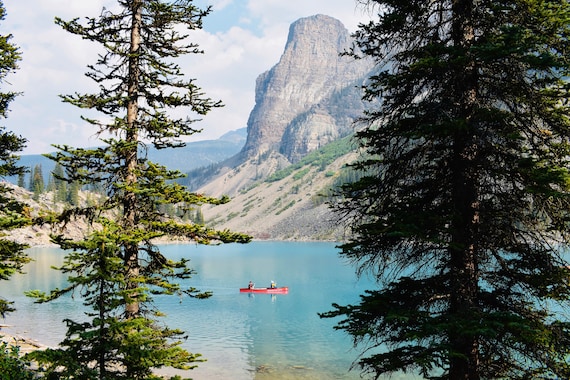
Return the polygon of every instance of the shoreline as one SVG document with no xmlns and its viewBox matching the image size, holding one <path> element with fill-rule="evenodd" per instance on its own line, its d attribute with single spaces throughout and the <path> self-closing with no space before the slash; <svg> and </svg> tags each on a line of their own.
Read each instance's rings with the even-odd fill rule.
<svg viewBox="0 0 570 380">
<path fill-rule="evenodd" d="M 325 374 L 315 373 L 313 368 L 303 366 L 287 365 L 283 367 L 275 366 L 268 364 L 262 364 L 247 371 L 247 379 L 272 380 L 290 380 L 294 379 L 299 380 L 323 380 L 329 377 Z M 207 367 L 206 362 L 191 370 L 179 370 L 168 367 L 154 369 L 154 373 L 162 378 L 175 375 L 186 376 L 190 375 L 197 380 L 224 380 L 229 378 L 224 366 L 216 367 Z M 19 347 L 19 357 L 34 351 L 46 349 L 51 347 L 31 338 L 16 334 L 6 333 L 4 329 L 12 327 L 8 325 L 0 325 L 0 341 L 7 343 L 9 347 Z"/>
<path fill-rule="evenodd" d="M 10 333 L 5 332 L 4 328 L 8 328 L 11 326 L 2 325 L 0 328 L 0 341 L 7 343 L 8 347 L 19 347 L 20 351 L 20 355 L 26 354 L 33 351 L 46 349 L 51 347 L 50 346 L 43 344 L 39 341 L 32 338 L 16 334 Z"/>
</svg>

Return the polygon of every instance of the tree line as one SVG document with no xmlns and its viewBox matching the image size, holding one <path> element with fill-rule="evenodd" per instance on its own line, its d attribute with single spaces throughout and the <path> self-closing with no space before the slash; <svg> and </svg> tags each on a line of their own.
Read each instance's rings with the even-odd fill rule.
<svg viewBox="0 0 570 380">
<path fill-rule="evenodd" d="M 38 202 L 41 194 L 48 193 L 53 194 L 52 201 L 55 203 L 61 202 L 75 206 L 79 206 L 79 193 L 81 186 L 77 183 L 69 183 L 63 179 L 65 174 L 62 166 L 56 163 L 53 170 L 49 175 L 47 182 L 44 176 L 44 172 L 41 164 L 37 164 L 32 168 L 25 168 L 25 172 L 18 173 L 17 185 L 28 190 L 33 194 L 32 198 Z M 29 178 L 26 184 L 26 173 L 29 173 Z M 88 189 L 91 191 L 97 193 L 98 189 Z"/>
<path fill-rule="evenodd" d="M 50 197 L 46 201 L 51 201 L 54 205 L 59 204 L 66 206 L 80 206 L 82 201 L 80 194 L 82 191 L 85 197 L 83 202 L 90 206 L 94 203 L 93 198 L 105 196 L 105 192 L 100 186 L 90 185 L 85 185 L 81 186 L 79 182 L 69 181 L 65 179 L 65 173 L 62 166 L 56 162 L 53 170 L 49 174 L 48 181 L 44 179 L 44 171 L 41 164 L 34 165 L 33 169 L 24 168 L 26 169 L 18 175 L 17 185 L 32 192 L 32 199 L 39 202 L 41 194 L 46 194 Z M 194 207 L 189 211 L 184 204 L 168 204 L 160 205 L 160 211 L 170 217 L 192 222 L 198 224 L 205 224 L 204 216 L 200 207 Z M 25 182 L 26 173 L 29 173 L 29 181 Z"/>
</svg>

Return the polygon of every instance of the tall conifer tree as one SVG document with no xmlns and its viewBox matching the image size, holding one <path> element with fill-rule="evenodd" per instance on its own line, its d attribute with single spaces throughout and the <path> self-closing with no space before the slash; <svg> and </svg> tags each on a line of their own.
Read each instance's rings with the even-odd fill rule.
<svg viewBox="0 0 570 380">
<path fill-rule="evenodd" d="M 58 164 L 56 164 L 53 171 L 54 188 L 54 199 L 58 202 L 67 202 L 67 192 L 68 194 L 67 184 L 64 179 L 65 177 L 64 170 L 62 166 Z"/>
<path fill-rule="evenodd" d="M 21 271 L 22 267 L 29 259 L 24 251 L 27 246 L 5 239 L 5 231 L 24 226 L 31 221 L 25 215 L 25 205 L 20 202 L 15 201 L 11 194 L 10 188 L 4 184 L 0 184 L 0 280 L 6 280 L 15 273 Z M 0 126 L 0 178 L 17 175 L 23 175 L 25 169 L 18 165 L 18 157 L 16 153 L 24 148 L 26 140 Z M 18 47 L 11 43 L 12 35 L 0 35 L 0 85 L 4 88 L 7 76 L 18 68 L 17 64 L 21 57 Z M 0 92 L 0 119 L 6 118 L 8 113 L 10 104 L 19 93 L 11 91 Z M 13 311 L 12 302 L 0 297 L 0 315 L 4 316 L 6 312 Z M 0 0 L 0 22 L 6 18 L 6 12 L 3 2 Z"/>
<path fill-rule="evenodd" d="M 208 203 L 215 204 L 228 201 L 227 197 L 217 199 L 190 192 L 173 181 L 183 176 L 177 171 L 171 171 L 147 159 L 145 142 L 159 149 L 184 146 L 182 138 L 198 132 L 192 125 L 198 118 L 221 104 L 206 97 L 192 80 L 185 79 L 181 68 L 171 61 L 182 55 L 201 52 L 181 31 L 201 28 L 202 19 L 211 11 L 199 9 L 189 0 L 118 0 L 116 8 L 104 9 L 100 17 L 68 21 L 56 19 L 56 23 L 71 33 L 100 44 L 104 49 L 96 64 L 89 66 L 88 76 L 99 84 L 100 93 L 64 95 L 63 100 L 76 106 L 100 111 L 104 116 L 103 120 L 84 119 L 110 137 L 102 139 L 104 146 L 96 149 L 77 149 L 66 146 L 56 146 L 60 150 L 53 157 L 65 170 L 65 180 L 69 183 L 105 189 L 106 195 L 100 204 L 73 208 L 58 217 L 57 221 L 65 223 L 71 218 L 84 217 L 98 229 L 84 241 L 71 241 L 62 236 L 53 237 L 61 247 L 70 251 L 61 270 L 69 274 L 70 286 L 47 294 L 31 292 L 42 301 L 47 301 L 79 287 L 92 321 L 84 323 L 68 320 L 67 336 L 60 349 L 38 353 L 35 358 L 45 364 L 48 372 L 55 372 L 67 379 L 153 379 L 152 369 L 162 367 L 191 368 L 200 357 L 181 348 L 177 339 L 182 332 L 161 326 L 158 321 L 160 314 L 153 305 L 152 296 L 158 294 L 185 294 L 195 297 L 206 297 L 210 294 L 180 287 L 180 281 L 188 278 L 194 273 L 187 265 L 187 260 L 173 261 L 164 256 L 152 240 L 165 236 L 187 237 L 200 243 L 221 242 L 249 242 L 249 236 L 227 231 L 215 231 L 198 224 L 181 224 L 160 211 L 161 205 L 176 204 L 198 205 Z M 168 111 L 175 108 L 187 108 L 191 117 L 173 118 Z"/>
<path fill-rule="evenodd" d="M 31 176 L 30 183 L 30 189 L 33 193 L 33 199 L 37 201 L 39 197 L 45 190 L 45 185 L 42 166 L 41 164 L 36 164 L 33 169 Z"/>
<path fill-rule="evenodd" d="M 376 376 L 397 371 L 417 371 L 425 377 L 443 379 L 492 379 L 570 378 L 570 341 L 568 317 L 569 272 L 563 252 L 568 248 L 570 103 L 569 69 L 570 65 L 570 3 L 566 0 L 475 1 L 471 0 L 436 1 L 362 0 L 378 17 L 357 30 L 354 54 L 374 58 L 378 69 L 365 86 L 364 99 L 372 101 L 357 135 L 363 154 L 353 167 L 366 175 L 360 180 L 344 187 L 345 201 L 334 206 L 353 231 L 340 253 L 354 262 L 360 273 L 371 271 L 377 277 L 380 289 L 367 291 L 356 305 L 338 306 L 325 317 L 344 317 L 336 327 L 353 335 L 355 343 L 368 349 L 357 362 L 363 371 Z"/>
</svg>

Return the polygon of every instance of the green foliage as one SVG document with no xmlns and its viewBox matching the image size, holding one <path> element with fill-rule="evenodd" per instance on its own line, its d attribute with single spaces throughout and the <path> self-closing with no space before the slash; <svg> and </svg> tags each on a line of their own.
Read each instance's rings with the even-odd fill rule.
<svg viewBox="0 0 570 380">
<path fill-rule="evenodd" d="M 25 184 L 24 173 L 19 173 L 18 176 L 17 186 L 23 188 L 25 188 Z"/>
<path fill-rule="evenodd" d="M 318 194 L 312 197 L 313 204 L 318 205 L 325 203 L 332 204 L 343 199 L 342 189 L 345 187 L 358 181 L 366 175 L 363 172 L 355 170 L 352 166 L 344 166 L 338 172 L 330 172 L 326 173 L 326 177 L 335 177 L 330 185 L 326 188 L 320 190 Z"/>
<path fill-rule="evenodd" d="M 39 195 L 43 193 L 45 189 L 45 185 L 41 163 L 34 166 L 30 180 L 30 185 L 29 189 L 33 194 L 33 199 L 37 201 L 39 199 Z"/>
<path fill-rule="evenodd" d="M 357 305 L 337 306 L 323 317 L 342 317 L 336 327 L 349 333 L 363 353 L 356 365 L 373 377 L 400 371 L 412 371 L 426 378 L 449 379 L 491 379 L 570 378 L 570 332 L 567 311 L 570 294 L 566 253 L 569 245 L 570 175 L 570 105 L 569 66 L 570 4 L 566 1 L 488 2 L 456 1 L 412 2 L 376 0 L 364 3 L 382 10 L 375 21 L 361 26 L 355 35 L 357 41 L 353 54 L 371 57 L 379 66 L 364 87 L 364 99 L 371 102 L 357 136 L 363 154 L 351 167 L 361 178 L 342 187 L 343 200 L 333 206 L 353 232 L 341 247 L 343 256 L 355 264 L 359 274 L 368 273 L 378 279 L 379 289 L 366 292 Z"/>
<path fill-rule="evenodd" d="M 159 317 L 160 312 L 149 310 L 145 316 L 128 319 L 121 318 L 121 310 L 127 302 L 132 302 L 131 293 L 125 289 L 124 263 L 120 256 L 119 238 L 121 228 L 112 222 L 100 220 L 106 225 L 102 231 L 94 233 L 90 239 L 81 243 L 55 239 L 64 248 L 73 251 L 67 255 L 60 270 L 68 275 L 69 286 L 63 289 L 56 289 L 47 294 L 36 291 L 27 294 L 35 297 L 41 302 L 47 302 L 78 288 L 85 305 L 93 310 L 86 314 L 92 318 L 91 322 L 78 323 L 71 320 L 66 320 L 68 327 L 66 339 L 59 345 L 63 348 L 35 352 L 29 357 L 41 364 L 46 375 L 53 373 L 71 379 L 117 379 L 121 378 L 136 379 L 147 379 L 152 374 L 151 369 L 167 366 L 183 369 L 192 368 L 188 363 L 200 360 L 198 354 L 192 355 L 179 347 L 183 331 L 157 328 L 154 319 Z M 140 258 L 149 261 L 149 267 L 158 268 L 149 274 L 137 290 L 141 295 L 137 297 L 139 302 L 151 303 L 153 294 L 187 294 L 194 297 L 204 297 L 210 294 L 201 293 L 192 288 L 182 289 L 177 283 L 168 282 L 168 278 L 187 279 L 194 273 L 182 262 L 174 262 L 167 259 L 158 252 Z"/>
<path fill-rule="evenodd" d="M 24 168 L 17 165 L 18 157 L 15 153 L 21 151 L 25 145 L 26 141 L 25 139 L 9 131 L 6 131 L 4 126 L 0 126 L 0 177 L 24 174 Z M 12 35 L 9 34 L 5 35 L 0 35 L 0 84 L 4 85 L 8 83 L 6 79 L 9 75 L 18 69 L 18 63 L 21 59 L 21 54 L 18 47 L 11 43 Z M 9 104 L 20 94 L 12 91 L 2 91 L 0 94 L 0 119 L 6 119 L 9 111 Z M 6 16 L 6 11 L 3 2 L 0 0 L 0 21 L 4 20 Z"/>
<path fill-rule="evenodd" d="M 222 104 L 205 97 L 193 80 L 185 79 L 180 67 L 166 60 L 185 54 L 201 53 L 196 44 L 190 43 L 182 32 L 201 28 L 202 20 L 210 11 L 197 8 L 189 1 L 132 0 L 119 2 L 118 14 L 105 9 L 98 18 L 88 18 L 83 24 L 78 18 L 67 22 L 57 18 L 56 23 L 69 32 L 104 46 L 105 50 L 96 63 L 89 66 L 88 76 L 98 83 L 99 93 L 64 95 L 63 101 L 79 107 L 100 111 L 111 124 L 86 117 L 87 122 L 115 137 L 102 140 L 102 146 L 94 149 L 80 149 L 57 145 L 58 151 L 50 157 L 64 170 L 55 177 L 67 183 L 71 207 L 49 222 L 64 223 L 74 219 L 83 219 L 92 226 L 92 233 L 81 241 L 70 240 L 62 235 L 52 237 L 53 241 L 68 252 L 60 271 L 68 275 L 69 285 L 63 289 L 55 289 L 48 293 L 33 291 L 27 293 L 39 302 L 48 302 L 69 292 L 81 294 L 90 320 L 85 322 L 67 321 L 67 335 L 60 348 L 34 354 L 34 359 L 40 362 L 49 376 L 61 376 L 68 379 L 155 379 L 151 370 L 165 366 L 188 369 L 201 360 L 199 354 L 191 354 L 180 347 L 181 331 L 169 329 L 161 323 L 162 314 L 152 302 L 155 295 L 170 295 L 206 298 L 212 294 L 180 285 L 195 273 L 187 265 L 188 259 L 169 260 L 153 242 L 155 238 L 168 237 L 187 238 L 202 244 L 239 242 L 248 243 L 251 237 L 229 231 L 218 231 L 196 223 L 182 223 L 173 211 L 174 204 L 185 213 L 204 204 L 221 204 L 229 201 L 228 197 L 215 198 L 191 192 L 176 182 L 183 174 L 147 160 L 147 143 L 158 149 L 183 146 L 183 138 L 197 132 L 193 125 L 199 117 Z M 82 186 L 100 190 L 104 196 L 92 200 L 88 206 L 82 206 L 73 197 Z M 173 119 L 168 110 L 185 107 L 187 116 Z"/>
<path fill-rule="evenodd" d="M 195 224 L 199 224 L 201 225 L 205 224 L 205 219 L 202 211 L 201 208 L 197 208 L 192 219 Z"/>
<path fill-rule="evenodd" d="M 66 185 L 65 189 L 68 190 L 65 199 L 70 205 L 75 206 L 79 206 L 80 204 L 79 193 L 81 186 L 78 182 L 74 181 L 76 182 L 71 182 L 68 187 Z M 63 190 L 61 190 L 59 194 L 63 195 Z M 64 187 L 60 185 L 60 188 Z"/>
<path fill-rule="evenodd" d="M 12 191 L 6 184 L 0 184 L 0 280 L 8 280 L 12 274 L 22 271 L 22 266 L 30 260 L 23 250 L 28 246 L 22 244 L 18 244 L 5 239 L 5 231 L 21 227 L 30 224 L 31 220 L 26 214 L 26 205 L 15 201 L 11 195 Z M 18 157 L 15 153 L 21 151 L 25 145 L 26 140 L 0 127 L 0 177 L 16 175 L 22 176 L 25 171 L 23 167 L 17 165 Z M 10 42 L 11 35 L 2 35 L 0 39 L 0 84 L 5 85 L 7 76 L 18 68 L 17 63 L 21 58 L 19 49 Z M 0 119 L 6 118 L 9 105 L 19 93 L 12 92 L 0 92 Z M 4 316 L 6 312 L 14 311 L 13 303 L 0 297 L 0 315 Z M 4 19 L 6 14 L 3 2 L 0 0 L 0 21 Z"/>
<path fill-rule="evenodd" d="M 55 199 L 56 202 L 67 202 L 68 198 L 67 184 L 65 180 L 65 175 L 63 167 L 59 164 L 56 163 L 53 172 L 54 183 Z"/>
<path fill-rule="evenodd" d="M 0 342 L 0 372 L 2 380 L 34 380 L 39 378 L 30 368 L 30 362 L 22 358 L 20 354 L 20 350 L 18 346 L 10 346 L 5 342 Z"/>
<path fill-rule="evenodd" d="M 352 151 L 354 151 L 353 136 L 347 136 L 343 138 L 330 143 L 319 149 L 308 154 L 304 157 L 300 161 L 274 173 L 264 181 L 269 183 L 279 181 L 285 178 L 301 169 L 296 176 L 301 176 L 294 179 L 299 179 L 311 169 L 305 168 L 306 166 L 317 167 L 319 171 L 325 170 L 328 165 L 332 164 L 335 160 Z"/>
<path fill-rule="evenodd" d="M 302 179 L 310 170 L 310 168 L 306 167 L 294 173 L 292 178 L 296 181 Z"/>
<path fill-rule="evenodd" d="M 296 202 L 297 201 L 293 200 L 276 212 L 275 215 L 279 215 L 286 210 L 294 206 Z"/>
</svg>

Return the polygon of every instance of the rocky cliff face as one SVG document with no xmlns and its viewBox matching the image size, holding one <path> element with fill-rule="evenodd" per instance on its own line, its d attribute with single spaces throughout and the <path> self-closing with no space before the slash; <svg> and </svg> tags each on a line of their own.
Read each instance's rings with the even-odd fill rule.
<svg viewBox="0 0 570 380">
<path fill-rule="evenodd" d="M 271 151 L 280 153 L 290 162 L 296 162 L 309 152 L 350 133 L 352 121 L 362 113 L 363 105 L 360 100 L 361 94 L 359 87 L 371 67 L 370 63 L 339 55 L 350 48 L 352 41 L 349 33 L 340 21 L 325 15 L 317 15 L 301 19 L 291 25 L 285 50 L 279 62 L 272 68 L 258 77 L 256 85 L 256 104 L 249 117 L 247 141 L 239 156 L 241 163 L 247 159 L 258 157 Z"/>
<path fill-rule="evenodd" d="M 299 20 L 291 25 L 285 50 L 279 62 L 272 68 L 258 77 L 256 85 L 256 104 L 249 117 L 246 144 L 240 153 L 207 173 L 193 183 L 186 185 L 210 196 L 231 195 L 232 201 L 223 205 L 202 207 L 204 217 L 212 227 L 249 233 L 256 239 L 299 240 L 342 240 L 344 232 L 336 217 L 323 201 L 321 194 L 330 189 L 346 163 L 354 160 L 353 153 L 346 154 L 325 168 L 307 165 L 278 181 L 264 181 L 267 177 L 281 169 L 297 163 L 304 165 L 301 159 L 310 153 L 352 132 L 354 119 L 362 115 L 364 108 L 361 86 L 373 67 L 372 62 L 339 55 L 351 47 L 352 41 L 349 33 L 339 21 L 328 16 L 319 15 Z"/>
</svg>

